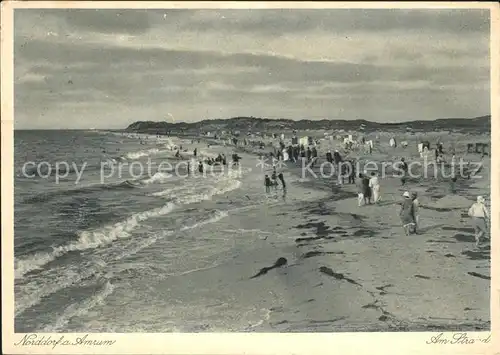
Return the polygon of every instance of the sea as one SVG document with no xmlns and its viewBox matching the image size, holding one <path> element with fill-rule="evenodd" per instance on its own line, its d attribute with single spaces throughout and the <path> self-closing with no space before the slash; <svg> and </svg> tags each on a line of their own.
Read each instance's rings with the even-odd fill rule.
<svg viewBox="0 0 500 355">
<path fill-rule="evenodd" d="M 242 275 L 227 275 L 234 267 L 208 272 L 235 260 L 251 260 L 251 250 L 258 248 L 269 233 L 256 219 L 244 222 L 243 216 L 250 216 L 270 206 L 284 204 L 280 191 L 270 197 L 263 188 L 263 172 L 255 156 L 239 152 L 241 165 L 226 167 L 199 173 L 196 163 L 188 176 L 186 160 L 192 158 L 194 147 L 198 150 L 198 159 L 214 157 L 222 151 L 231 161 L 232 147 L 221 145 L 211 147 L 196 140 L 118 132 L 71 130 L 15 131 L 14 235 L 15 275 L 15 332 L 185 332 L 208 331 L 251 331 L 267 319 L 269 311 L 250 295 L 256 283 L 235 285 L 252 275 L 257 266 L 243 267 Z M 180 159 L 174 156 L 179 147 L 182 153 Z M 285 173 L 287 181 L 295 179 Z"/>
</svg>

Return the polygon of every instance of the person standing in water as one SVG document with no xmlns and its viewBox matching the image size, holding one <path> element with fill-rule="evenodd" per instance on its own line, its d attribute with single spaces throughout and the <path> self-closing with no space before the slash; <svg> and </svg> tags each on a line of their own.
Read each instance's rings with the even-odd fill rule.
<svg viewBox="0 0 500 355">
<path fill-rule="evenodd" d="M 486 200 L 481 196 L 477 196 L 477 202 L 472 205 L 469 209 L 468 214 L 473 219 L 473 223 L 475 231 L 475 246 L 479 247 L 481 240 L 488 232 L 488 228 L 489 214 L 484 204 Z"/>
</svg>

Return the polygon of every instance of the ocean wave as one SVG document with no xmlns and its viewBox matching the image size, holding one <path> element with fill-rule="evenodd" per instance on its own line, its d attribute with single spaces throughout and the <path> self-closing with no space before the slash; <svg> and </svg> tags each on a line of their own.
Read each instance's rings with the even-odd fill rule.
<svg viewBox="0 0 500 355">
<path fill-rule="evenodd" d="M 65 165 L 48 164 L 34 163 L 37 165 L 30 165 L 25 167 L 24 171 L 19 172 L 16 177 L 21 177 L 32 178 L 39 177 L 43 178 L 52 177 L 58 175 L 61 177 L 64 177 L 60 174 L 66 174 L 81 173 L 83 168 L 83 171 L 94 170 L 95 167 L 84 165 L 86 166 L 80 165 L 76 166 L 73 164 L 67 166 Z"/>
<path fill-rule="evenodd" d="M 180 186 L 169 188 L 168 189 L 157 192 L 151 194 L 151 196 L 157 197 L 170 198 L 168 199 L 177 197 L 179 192 L 182 191 L 184 195 L 184 193 L 190 193 L 195 192 L 196 188 L 192 186 L 188 186 L 184 185 L 185 186 Z"/>
<path fill-rule="evenodd" d="M 106 161 L 109 163 L 114 164 L 118 164 L 127 160 L 125 157 L 121 156 L 115 156 L 117 157 L 112 157 L 107 159 Z"/>
<path fill-rule="evenodd" d="M 237 180 L 232 180 L 221 186 L 217 186 L 208 191 L 204 193 L 197 194 L 180 197 L 175 198 L 175 203 L 180 204 L 188 204 L 200 202 L 210 200 L 213 196 L 222 194 L 238 189 L 241 185 L 241 181 Z"/>
<path fill-rule="evenodd" d="M 16 301 L 15 314 L 17 315 L 21 313 L 25 310 L 39 303 L 42 298 L 61 290 L 86 280 L 102 271 L 111 262 L 119 260 L 133 255 L 156 242 L 157 240 L 173 234 L 173 231 L 165 231 L 160 234 L 155 235 L 145 238 L 138 242 L 134 241 L 130 243 L 114 254 L 108 250 L 102 254 L 97 254 L 93 256 L 91 261 L 81 270 L 65 270 L 64 275 L 49 276 L 52 282 L 46 283 L 43 277 L 37 277 L 24 287 L 24 295 L 16 296 Z M 113 277 L 108 275 L 103 275 L 103 277 L 110 279 Z"/>
<path fill-rule="evenodd" d="M 173 175 L 169 173 L 156 172 L 153 176 L 143 180 L 141 180 L 141 183 L 147 185 L 155 183 L 164 183 L 168 181 L 172 181 Z"/>
<path fill-rule="evenodd" d="M 200 176 L 187 180 L 192 184 L 187 185 L 171 187 L 167 189 L 157 192 L 151 194 L 151 196 L 169 199 L 177 199 L 177 202 L 182 204 L 200 202 L 209 199 L 215 195 L 219 195 L 236 189 L 241 186 L 241 181 L 234 178 L 240 176 L 240 174 L 230 174 L 214 181 L 210 181 L 209 184 L 201 184 L 195 185 L 196 183 L 195 179 L 202 177 Z M 213 183 L 217 184 L 214 188 L 209 185 Z"/>
<path fill-rule="evenodd" d="M 208 219 L 201 221 L 190 226 L 186 226 L 181 228 L 180 231 L 184 231 L 200 227 L 207 224 L 211 224 L 219 221 L 224 218 L 225 218 L 230 214 L 226 211 L 216 211 L 215 215 L 212 217 Z"/>
<path fill-rule="evenodd" d="M 29 272 L 39 269 L 48 263 L 65 254 L 72 251 L 78 251 L 100 247 L 110 243 L 120 238 L 126 238 L 130 236 L 130 232 L 139 225 L 139 223 L 153 217 L 161 216 L 170 213 L 175 207 L 171 202 L 160 208 L 135 214 L 124 221 L 93 231 L 84 231 L 79 233 L 79 239 L 73 243 L 53 248 L 52 252 L 41 252 L 22 259 L 15 260 L 15 278 L 17 279 Z"/>
<path fill-rule="evenodd" d="M 124 221 L 93 231 L 84 231 L 79 233 L 79 239 L 75 242 L 65 245 L 53 248 L 52 252 L 41 252 L 15 261 L 15 278 L 17 279 L 22 277 L 27 273 L 41 268 L 48 263 L 65 254 L 72 251 L 78 251 L 100 247 L 122 238 L 128 238 L 133 230 L 142 222 L 150 218 L 157 217 L 170 213 L 178 205 L 184 205 L 209 200 L 216 195 L 227 193 L 240 187 L 242 183 L 238 180 L 230 180 L 229 182 L 225 182 L 223 186 L 217 186 L 204 193 L 179 197 L 174 200 L 174 203 L 170 202 L 163 207 L 135 214 Z"/>
<path fill-rule="evenodd" d="M 103 184 L 99 183 L 83 186 L 78 188 L 62 190 L 56 190 L 47 192 L 39 193 L 35 195 L 24 198 L 20 203 L 27 204 L 40 203 L 49 201 L 57 197 L 76 195 L 81 194 L 92 193 L 101 190 L 127 189 L 132 188 L 136 188 L 140 187 L 140 182 L 133 180 L 125 180 L 119 182 L 107 183 Z"/>
<path fill-rule="evenodd" d="M 46 165 L 48 164 L 34 163 L 37 165 L 29 165 L 23 171 L 22 167 L 16 167 L 16 178 L 20 178 L 31 179 L 40 178 L 44 179 L 58 175 L 60 179 L 69 178 L 71 174 L 83 175 L 101 170 L 104 166 L 100 164 L 88 164 L 84 163 L 80 164 L 73 162 L 67 166 L 63 165 L 56 166 L 56 163 Z M 102 161 L 105 161 L 112 165 L 116 165 L 121 161 L 122 157 L 114 157 Z"/>
<path fill-rule="evenodd" d="M 82 268 L 74 270 L 68 269 L 64 269 L 64 274 L 54 275 L 54 270 L 43 271 L 48 275 L 43 277 L 40 275 L 33 277 L 27 285 L 23 286 L 23 295 L 16 295 L 15 316 L 38 304 L 44 298 L 58 291 L 79 283 L 90 278 L 98 274 L 107 279 L 112 279 L 114 276 L 113 272 L 109 273 L 103 271 L 112 262 L 123 259 L 132 255 L 151 245 L 160 239 L 173 235 L 175 230 L 167 230 L 157 234 L 143 239 L 139 242 L 132 246 L 132 241 L 127 245 L 115 253 L 113 251 L 102 249 L 101 253 L 95 255 L 90 262 Z M 228 215 L 225 211 L 217 211 L 212 216 L 207 219 L 186 227 L 182 230 L 190 230 L 210 223 L 214 223 Z M 49 257 L 43 260 L 47 262 L 52 260 L 53 255 L 45 255 Z M 45 278 L 50 278 L 51 282 L 47 283 Z"/>
<path fill-rule="evenodd" d="M 137 152 L 131 152 L 125 155 L 125 158 L 131 160 L 135 160 L 140 158 L 143 157 L 149 156 L 160 153 L 161 151 L 160 149 L 156 148 L 151 148 L 153 149 L 139 151 Z"/>
<path fill-rule="evenodd" d="M 79 316 L 85 315 L 90 310 L 98 305 L 103 304 L 106 298 L 114 292 L 115 286 L 108 281 L 100 291 L 93 295 L 89 298 L 81 303 L 76 303 L 69 306 L 64 310 L 62 315 L 58 318 L 55 324 L 47 327 L 44 330 L 44 332 L 51 332 L 55 333 L 63 330 L 71 320 L 73 318 Z"/>
</svg>

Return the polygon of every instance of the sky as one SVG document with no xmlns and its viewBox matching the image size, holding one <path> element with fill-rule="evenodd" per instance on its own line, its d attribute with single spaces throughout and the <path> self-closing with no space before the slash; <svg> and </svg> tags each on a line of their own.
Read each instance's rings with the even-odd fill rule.
<svg viewBox="0 0 500 355">
<path fill-rule="evenodd" d="M 246 116 L 295 119 L 362 119 L 378 122 L 395 122 L 457 117 L 469 118 L 490 114 L 489 10 L 464 9 L 433 10 L 383 9 L 353 9 L 193 10 L 181 9 L 155 10 L 133 9 L 16 9 L 14 13 L 14 59 L 15 129 L 47 129 L 124 128 L 134 121 L 192 122 L 207 119 Z"/>
</svg>

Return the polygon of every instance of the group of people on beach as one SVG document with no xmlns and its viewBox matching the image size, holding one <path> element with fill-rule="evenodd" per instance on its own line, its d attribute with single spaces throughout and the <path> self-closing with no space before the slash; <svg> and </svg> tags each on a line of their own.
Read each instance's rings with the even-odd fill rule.
<svg viewBox="0 0 500 355">
<path fill-rule="evenodd" d="M 276 189 L 277 191 L 279 185 L 278 180 L 281 182 L 283 193 L 283 199 L 285 199 L 287 191 L 286 186 L 285 180 L 282 172 L 277 173 L 276 168 L 277 167 L 273 167 L 273 171 L 271 176 L 270 178 L 268 174 L 265 175 L 264 179 L 264 183 L 266 194 L 270 193 L 272 188 Z"/>
<path fill-rule="evenodd" d="M 378 203 L 380 200 L 380 183 L 377 175 L 375 172 L 371 172 L 371 176 L 369 178 L 367 174 L 359 173 L 358 178 L 356 184 L 358 195 L 358 206 L 361 207 L 364 203 L 365 205 L 374 203 Z"/>
<path fill-rule="evenodd" d="M 305 160 L 307 163 L 311 162 L 311 166 L 314 166 L 315 162 L 318 157 L 318 152 L 316 147 L 314 145 L 312 148 L 308 146 L 306 149 L 303 144 L 294 146 L 290 145 L 286 148 L 286 152 L 290 161 L 297 162 L 301 159 Z M 283 157 L 282 149 L 276 153 L 276 157 L 279 159 Z M 281 148 L 284 149 L 284 146 Z"/>
<path fill-rule="evenodd" d="M 400 216 L 405 234 L 407 235 L 416 234 L 419 223 L 419 203 L 417 197 L 417 193 L 413 192 L 405 191 L 403 195 L 404 199 L 400 211 Z M 468 216 L 472 218 L 474 228 L 475 240 L 475 246 L 478 247 L 483 239 L 488 235 L 488 227 L 490 218 L 489 213 L 485 205 L 485 200 L 483 196 L 477 196 L 476 202 L 472 204 L 468 211 Z"/>
<path fill-rule="evenodd" d="M 381 186 L 377 172 L 373 171 L 356 172 L 355 160 L 351 159 L 344 160 L 338 149 L 326 151 L 326 162 L 332 164 L 337 170 L 337 185 L 344 185 L 344 179 L 348 178 L 348 184 L 356 184 L 358 206 L 379 204 L 381 200 Z M 304 146 L 304 144 L 294 144 L 286 146 L 282 141 L 272 152 L 268 154 L 274 162 L 282 160 L 295 163 L 306 161 L 312 168 L 318 159 L 318 151 L 316 146 Z M 420 206 L 417 193 L 410 190 L 403 193 L 399 216 L 405 235 L 419 234 L 420 219 L 419 212 Z M 484 198 L 480 195 L 467 212 L 473 221 L 475 233 L 476 247 L 481 241 L 488 233 L 489 214 L 484 204 Z M 284 199 L 288 190 L 282 172 L 277 173 L 275 163 L 273 169 L 271 174 L 264 174 L 264 185 L 266 194 L 270 194 L 282 185 Z M 401 157 L 398 166 L 401 173 L 400 177 L 401 185 L 407 188 L 409 181 L 409 168 L 406 159 Z M 436 161 L 444 154 L 443 143 L 438 143 L 436 150 Z M 222 155 L 214 160 L 225 164 L 226 158 Z M 233 153 L 233 164 L 237 164 L 241 158 Z M 394 137 L 389 144 L 393 147 L 398 146 Z M 454 174 L 451 179 L 453 184 L 458 180 Z M 423 148 L 428 148 L 429 144 L 424 141 Z M 203 169 L 201 162 L 199 169 Z M 194 154 L 196 158 L 196 149 Z"/>
<path fill-rule="evenodd" d="M 200 173 L 204 173 L 204 165 L 214 166 L 219 165 L 225 166 L 228 164 L 226 156 L 224 153 L 219 153 L 216 158 L 211 157 L 207 157 L 198 161 L 198 170 Z M 238 165 L 241 158 L 237 153 L 233 153 L 231 159 L 232 157 L 232 165 Z M 196 147 L 193 151 L 193 158 L 197 158 L 198 154 L 198 150 Z M 182 149 L 182 145 L 177 151 L 175 157 L 180 158 L 180 150 Z M 188 175 L 191 171 L 191 164 L 188 164 Z"/>
</svg>

